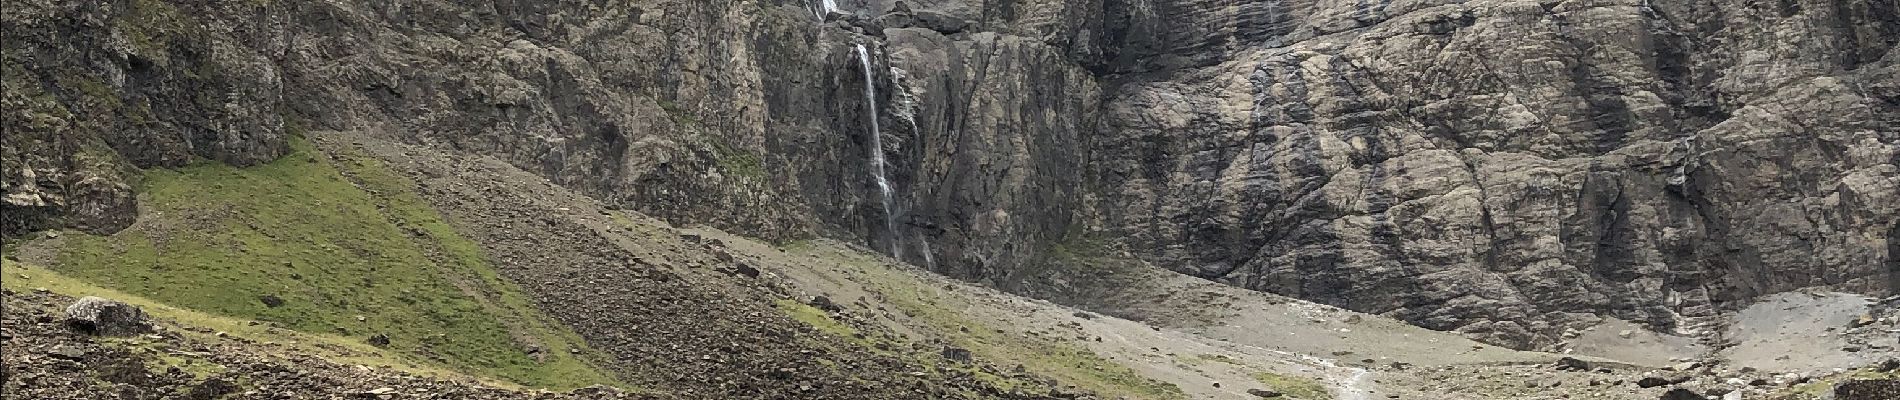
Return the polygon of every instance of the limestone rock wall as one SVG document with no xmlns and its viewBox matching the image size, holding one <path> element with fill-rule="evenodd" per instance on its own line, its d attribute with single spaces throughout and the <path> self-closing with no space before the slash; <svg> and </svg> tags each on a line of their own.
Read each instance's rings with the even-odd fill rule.
<svg viewBox="0 0 1900 400">
<path fill-rule="evenodd" d="M 1520 347 L 1552 344 L 1566 325 L 1589 324 L 1600 314 L 1642 322 L 1656 328 L 1691 331 L 1729 302 L 1800 287 L 1823 286 L 1873 293 L 1894 291 L 1900 255 L 1892 251 L 1900 200 L 1900 88 L 1895 85 L 1900 19 L 1892 0 L 1759 2 L 1531 1 L 1274 2 L 1302 16 L 1281 35 L 1261 41 L 1237 30 L 1225 40 L 1258 43 L 1228 50 L 1219 61 L 1120 86 L 1106 104 L 1092 189 L 1100 195 L 1093 228 L 1124 239 L 1144 258 L 1196 276 L 1397 317 L 1432 328 L 1461 330 Z M 1215 20 L 1251 23 L 1243 6 Z"/>
<path fill-rule="evenodd" d="M 1341 1 L 1311 0 L 843 0 L 831 15 L 808 1 L 370 1 L 25 0 L 5 2 L 4 119 L 5 236 L 66 225 L 107 233 L 133 221 L 136 170 L 205 160 L 251 165 L 283 155 L 298 131 L 359 130 L 436 148 L 489 155 L 620 207 L 773 239 L 844 237 L 949 275 L 1010 286 L 1043 269 L 1051 250 L 1079 239 L 1194 276 L 1397 317 L 1525 348 L 1553 344 L 1565 330 L 1609 316 L 1690 332 L 1736 300 L 1811 285 L 1874 293 L 1894 290 L 1900 269 L 1900 7 L 1892 0 L 1680 1 L 1607 0 Z M 869 159 L 881 150 L 894 194 L 888 211 L 877 192 Z M 870 83 L 853 48 L 869 48 Z"/>
</svg>

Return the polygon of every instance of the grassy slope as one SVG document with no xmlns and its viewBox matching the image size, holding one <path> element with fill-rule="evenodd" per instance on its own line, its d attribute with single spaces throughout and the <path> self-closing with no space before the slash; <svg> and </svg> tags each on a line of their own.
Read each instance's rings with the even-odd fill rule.
<svg viewBox="0 0 1900 400">
<path fill-rule="evenodd" d="M 410 358 L 425 359 L 460 370 L 534 386 L 564 388 L 615 382 L 569 350 L 583 345 L 577 336 L 535 311 L 520 291 L 494 273 L 476 244 L 460 236 L 414 193 L 410 183 L 367 158 L 344 156 L 334 162 L 299 142 L 294 153 L 269 164 L 245 169 L 207 162 L 175 170 L 147 170 L 141 191 L 142 221 L 130 229 L 105 237 L 75 234 L 67 238 L 53 269 L 76 278 L 160 302 L 217 315 L 268 321 L 302 331 L 363 339 L 378 333 L 389 335 L 391 349 Z M 545 362 L 537 362 L 525 349 L 529 343 L 541 347 Z M 261 300 L 267 295 L 283 299 L 283 305 L 274 308 Z"/>
<path fill-rule="evenodd" d="M 829 256 L 830 252 L 804 245 L 785 246 L 787 252 L 828 259 L 861 273 L 858 277 L 866 279 L 864 289 L 882 294 L 885 301 L 910 317 L 923 328 L 960 347 L 968 349 L 980 358 L 1003 365 L 1020 364 L 1028 371 L 1096 392 L 1107 398 L 1173 399 L 1187 397 L 1177 386 L 1148 378 L 1129 368 L 1105 359 L 1087 349 L 1047 339 L 1001 333 L 981 322 L 969 318 L 961 311 L 976 306 L 966 299 L 941 293 L 936 289 L 861 254 L 838 257 Z M 825 329 L 822 322 L 815 323 L 795 312 L 794 316 Z"/>
<path fill-rule="evenodd" d="M 481 377 L 476 377 L 407 359 L 389 350 L 373 347 L 360 340 L 333 335 L 277 329 L 263 325 L 252 325 L 250 320 L 221 316 L 177 307 L 144 297 L 106 288 L 33 265 L 14 261 L 9 258 L 0 262 L 0 271 L 6 278 L 0 280 L 0 286 L 16 291 L 43 290 L 75 297 L 96 296 L 120 301 L 139 307 L 154 318 L 188 327 L 203 328 L 270 345 L 290 346 L 303 353 L 321 356 L 335 362 L 376 366 L 430 376 L 459 379 L 472 379 L 504 387 L 516 386 L 509 383 Z M 180 334 L 198 336 L 204 340 L 214 335 L 190 330 L 176 330 Z M 192 363 L 188 360 L 164 360 L 183 364 Z"/>
<path fill-rule="evenodd" d="M 1310 400 L 1333 399 L 1332 395 L 1326 387 L 1309 378 L 1298 377 L 1267 372 L 1257 372 L 1253 375 L 1256 380 L 1273 389 L 1293 398 Z"/>
</svg>

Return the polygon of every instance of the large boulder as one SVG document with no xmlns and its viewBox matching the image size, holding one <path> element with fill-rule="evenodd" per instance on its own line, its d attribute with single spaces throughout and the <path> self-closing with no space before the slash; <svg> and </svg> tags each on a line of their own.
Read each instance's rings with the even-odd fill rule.
<svg viewBox="0 0 1900 400">
<path fill-rule="evenodd" d="M 1557 369 L 1561 371 L 1587 371 L 1592 369 L 1592 365 L 1585 361 L 1570 357 L 1562 357 L 1555 364 Z"/>
<path fill-rule="evenodd" d="M 66 308 L 66 323 L 74 329 L 91 335 L 112 336 L 125 336 L 150 332 L 154 329 L 140 308 L 124 303 L 98 297 L 88 296 L 80 299 Z"/>
<path fill-rule="evenodd" d="M 1664 393 L 1660 398 L 1662 400 L 1708 400 L 1707 398 L 1688 389 L 1680 388 L 1674 388 Z"/>
<path fill-rule="evenodd" d="M 1691 379 L 1692 377 L 1685 374 L 1674 374 L 1670 375 L 1653 375 L 1642 378 L 1636 382 L 1637 386 L 1641 388 L 1648 388 L 1672 385 L 1682 383 Z"/>
</svg>

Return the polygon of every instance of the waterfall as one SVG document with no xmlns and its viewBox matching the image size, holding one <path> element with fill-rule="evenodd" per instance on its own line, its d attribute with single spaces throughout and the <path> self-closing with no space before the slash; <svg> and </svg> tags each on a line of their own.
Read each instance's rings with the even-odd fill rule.
<svg viewBox="0 0 1900 400">
<path fill-rule="evenodd" d="M 825 19 L 826 15 L 838 10 L 835 0 L 820 0 L 819 7 L 815 12 L 821 23 Z"/>
<path fill-rule="evenodd" d="M 868 110 L 871 144 L 872 173 L 879 192 L 884 213 L 883 217 L 890 244 L 889 254 L 893 257 L 900 258 L 893 208 L 893 190 L 885 173 L 886 161 L 882 144 L 878 118 L 878 109 L 876 101 L 874 75 L 868 49 L 862 44 L 856 44 L 855 50 L 862 67 L 864 79 L 864 95 Z"/>
</svg>

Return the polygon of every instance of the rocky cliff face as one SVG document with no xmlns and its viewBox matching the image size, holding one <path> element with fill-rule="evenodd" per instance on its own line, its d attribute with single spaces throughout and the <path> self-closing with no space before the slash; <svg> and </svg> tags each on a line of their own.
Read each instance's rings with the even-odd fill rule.
<svg viewBox="0 0 1900 400">
<path fill-rule="evenodd" d="M 1042 254 L 1079 237 L 1109 242 L 1129 255 L 1196 276 L 1402 318 L 1428 327 L 1460 330 L 1519 347 L 1551 344 L 1567 328 L 1612 315 L 1663 329 L 1689 329 L 1732 301 L 1808 285 L 1885 293 L 1900 284 L 1900 54 L 1900 8 L 1893 0 L 1712 1 L 1214 1 L 1210 0 L 840 1 L 831 13 L 818 1 L 543 1 L 261 2 L 31 0 L 7 2 L 5 69 L 5 234 L 67 225 L 108 232 L 131 223 L 134 167 L 177 166 L 200 158 L 247 165 L 283 154 L 286 136 L 303 129 L 359 130 L 436 148 L 490 155 L 626 209 L 778 239 L 821 235 L 854 239 L 947 274 L 1008 285 L 1041 272 Z M 892 194 L 888 207 L 879 195 L 872 159 L 881 151 Z"/>
<path fill-rule="evenodd" d="M 1691 329 L 1731 301 L 1812 285 L 1881 294 L 1895 288 L 1900 146 L 1900 13 L 1893 1 L 1683 2 L 1599 1 L 1397 2 L 1275 2 L 1269 9 L 1227 8 L 1192 26 L 1231 24 L 1218 58 L 1188 41 L 1172 52 L 1196 65 L 1145 74 L 1110 95 L 1094 151 L 1095 228 L 1126 240 L 1144 258 L 1193 275 L 1397 317 L 1434 328 L 1463 330 L 1519 346 L 1554 344 L 1565 327 L 1612 316 L 1663 329 Z M 1248 31 L 1247 26 L 1270 26 L 1273 33 Z"/>
</svg>

